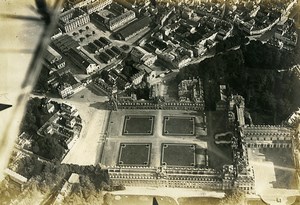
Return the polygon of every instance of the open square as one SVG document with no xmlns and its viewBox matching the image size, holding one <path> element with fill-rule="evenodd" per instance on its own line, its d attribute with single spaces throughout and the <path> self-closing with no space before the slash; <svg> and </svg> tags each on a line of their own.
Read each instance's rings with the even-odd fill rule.
<svg viewBox="0 0 300 205">
<path fill-rule="evenodd" d="M 123 130 L 123 135 L 151 135 L 153 134 L 153 130 L 154 116 L 125 116 Z"/>
<path fill-rule="evenodd" d="M 118 161 L 118 165 L 125 166 L 149 166 L 150 161 L 151 145 L 152 144 L 129 144 L 121 143 L 120 146 L 119 157 Z"/>
<path fill-rule="evenodd" d="M 168 166 L 187 167 L 194 167 L 195 165 L 195 151 L 196 147 L 195 144 L 162 144 L 162 157 L 161 164 L 164 165 Z"/>
<path fill-rule="evenodd" d="M 195 118 L 193 117 L 175 117 L 168 116 L 164 117 L 164 122 L 163 135 L 181 136 L 183 135 L 187 136 L 191 135 L 195 135 Z"/>
</svg>

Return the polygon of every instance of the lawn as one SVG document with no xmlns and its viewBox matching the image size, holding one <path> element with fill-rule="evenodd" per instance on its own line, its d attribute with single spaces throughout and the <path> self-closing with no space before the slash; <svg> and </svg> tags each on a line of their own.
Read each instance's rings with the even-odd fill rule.
<svg viewBox="0 0 300 205">
<path fill-rule="evenodd" d="M 174 117 L 166 116 L 168 117 L 164 117 L 164 122 L 163 135 L 195 135 L 195 118 L 193 117 Z"/>
<path fill-rule="evenodd" d="M 154 116 L 125 116 L 123 131 L 123 135 L 151 135 L 153 134 L 153 130 Z"/>
<path fill-rule="evenodd" d="M 151 145 L 152 144 L 123 144 L 123 142 L 120 146 L 119 158 L 118 163 L 120 165 L 132 165 L 145 166 L 149 166 L 150 161 Z"/>
<path fill-rule="evenodd" d="M 162 144 L 162 159 L 161 163 L 164 165 L 171 166 L 195 166 L 195 145 L 193 144 Z"/>
</svg>

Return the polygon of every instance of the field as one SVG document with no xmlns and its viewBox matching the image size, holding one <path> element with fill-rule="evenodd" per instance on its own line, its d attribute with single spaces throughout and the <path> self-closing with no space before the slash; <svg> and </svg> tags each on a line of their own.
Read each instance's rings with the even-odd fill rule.
<svg viewBox="0 0 300 205">
<path fill-rule="evenodd" d="M 119 161 L 118 162 L 119 165 L 128 165 L 149 166 L 150 161 L 151 145 L 152 144 L 127 144 L 121 143 L 123 144 L 120 144 Z"/>
<path fill-rule="evenodd" d="M 162 147 L 162 165 L 173 166 L 195 166 L 195 145 L 193 144 L 163 144 Z"/>
<path fill-rule="evenodd" d="M 173 136 L 180 135 L 180 136 L 185 135 L 195 135 L 195 118 L 193 117 L 174 117 L 166 116 L 168 117 L 164 117 L 164 122 L 163 135 L 169 135 Z"/>
<path fill-rule="evenodd" d="M 154 116 L 126 116 L 124 120 L 123 133 L 123 135 L 151 135 L 153 134 L 153 130 Z"/>
</svg>

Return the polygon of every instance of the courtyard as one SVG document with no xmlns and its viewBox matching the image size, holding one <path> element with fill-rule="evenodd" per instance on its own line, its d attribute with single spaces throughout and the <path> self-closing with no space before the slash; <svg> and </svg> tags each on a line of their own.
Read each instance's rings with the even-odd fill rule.
<svg viewBox="0 0 300 205">
<path fill-rule="evenodd" d="M 105 141 L 104 149 L 101 155 L 100 163 L 106 166 L 132 165 L 137 164 L 152 167 L 161 167 L 163 158 L 167 164 L 173 166 L 196 166 L 196 159 L 199 158 L 199 165 L 204 166 L 204 155 L 199 153 L 196 157 L 195 150 L 196 148 L 207 149 L 207 144 L 204 140 L 198 139 L 199 135 L 204 136 L 205 132 L 201 129 L 195 129 L 195 122 L 203 123 L 203 113 L 195 111 L 173 110 L 120 110 L 116 111 L 112 111 L 110 118 L 108 122 L 107 137 Z M 163 135 L 164 123 L 164 119 L 169 116 L 173 116 L 168 118 L 172 120 L 182 119 L 189 125 L 189 135 Z M 144 159 L 128 159 L 132 156 L 138 158 L 147 154 L 145 150 L 145 145 L 150 145 L 149 150 L 149 164 L 144 164 L 146 157 L 141 157 Z M 175 126 L 175 123 L 173 128 L 169 127 L 170 130 L 177 131 L 175 127 L 181 127 L 182 124 Z M 126 148 L 121 148 L 122 153 L 120 157 L 120 150 L 115 148 L 121 147 L 126 143 Z M 130 146 L 137 143 L 143 146 Z M 168 145 L 168 148 L 162 148 L 163 145 Z M 190 135 L 191 129 L 194 133 L 194 135 Z M 179 161 L 175 162 L 172 158 Z M 174 158 L 173 154 L 177 154 Z M 193 145 L 193 148 L 188 146 Z M 161 157 L 164 153 L 164 158 Z"/>
<path fill-rule="evenodd" d="M 260 193 L 270 189 L 275 191 L 277 189 L 295 189 L 297 186 L 295 176 L 294 162 L 293 161 L 292 150 L 289 148 L 248 148 L 249 161 L 250 165 L 252 165 L 254 169 L 255 178 L 257 179 L 255 182 L 256 190 Z M 264 169 L 263 173 L 261 170 Z"/>
<path fill-rule="evenodd" d="M 201 139 L 205 140 L 207 143 L 208 165 L 210 167 L 215 169 L 220 170 L 222 169 L 223 165 L 230 164 L 234 163 L 233 162 L 232 150 L 230 144 L 225 145 L 227 144 L 220 145 L 215 143 L 215 138 L 213 137 L 217 134 L 222 133 L 226 133 L 228 130 L 226 126 L 227 116 L 228 115 L 224 112 L 216 111 L 211 111 L 206 113 L 207 115 L 207 128 L 208 132 L 206 137 L 202 137 Z"/>
</svg>

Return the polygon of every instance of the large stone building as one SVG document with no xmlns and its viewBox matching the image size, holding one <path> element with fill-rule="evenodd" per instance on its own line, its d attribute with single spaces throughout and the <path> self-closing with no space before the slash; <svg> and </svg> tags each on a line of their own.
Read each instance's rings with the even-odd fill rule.
<svg viewBox="0 0 300 205">
<path fill-rule="evenodd" d="M 96 0 L 67 0 L 69 4 L 69 6 L 70 4 L 72 8 L 78 8 L 83 7 L 95 1 Z"/>
<path fill-rule="evenodd" d="M 112 0 L 96 0 L 96 1 L 88 3 L 88 4 L 81 8 L 89 14 L 91 14 L 100 10 L 104 9 L 104 8 L 112 3 Z"/>
<path fill-rule="evenodd" d="M 152 167 L 133 167 L 113 167 L 108 169 L 110 178 L 115 184 L 121 184 L 127 186 L 138 186 L 161 187 L 179 188 L 202 189 L 208 189 L 221 190 L 223 189 L 222 180 L 221 176 L 213 169 L 193 168 L 175 167 L 177 168 L 168 168 L 163 166 L 158 168 Z"/>
<path fill-rule="evenodd" d="M 245 126 L 243 130 L 243 134 L 248 147 L 257 148 L 263 147 L 264 148 L 288 148 L 292 147 L 292 141 L 293 131 L 289 128 L 283 126 L 265 125 L 255 125 L 253 126 Z"/>
<path fill-rule="evenodd" d="M 285 126 L 277 125 L 250 125 L 245 122 L 245 116 L 244 112 L 245 106 L 244 97 L 237 95 L 232 95 L 229 100 L 229 104 L 228 119 L 230 126 L 236 126 L 236 125 L 240 128 L 241 132 L 240 133 L 241 137 L 245 142 L 247 147 L 254 148 L 292 148 L 292 142 L 293 130 Z"/>
<path fill-rule="evenodd" d="M 112 31 L 125 25 L 129 22 L 136 18 L 135 14 L 136 13 L 130 10 L 128 11 L 126 11 L 120 15 L 113 18 L 108 21 L 107 24 L 108 28 Z"/>
<path fill-rule="evenodd" d="M 61 14 L 59 20 L 58 24 L 61 29 L 65 32 L 69 32 L 73 30 L 90 22 L 90 18 L 88 14 L 81 9 L 79 8 L 74 8 L 76 9 L 71 9 L 66 11 Z"/>
</svg>

